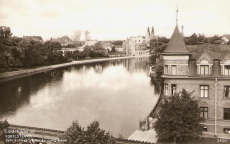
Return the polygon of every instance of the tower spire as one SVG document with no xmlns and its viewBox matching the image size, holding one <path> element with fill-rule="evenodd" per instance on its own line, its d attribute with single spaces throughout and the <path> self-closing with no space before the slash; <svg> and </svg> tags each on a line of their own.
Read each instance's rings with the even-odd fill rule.
<svg viewBox="0 0 230 144">
<path fill-rule="evenodd" d="M 177 5 L 176 16 L 176 25 L 178 25 L 178 7 Z"/>
</svg>

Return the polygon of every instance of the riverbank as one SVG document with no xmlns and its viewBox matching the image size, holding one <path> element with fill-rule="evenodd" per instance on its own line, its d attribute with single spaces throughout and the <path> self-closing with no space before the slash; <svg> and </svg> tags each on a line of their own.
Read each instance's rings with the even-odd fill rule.
<svg viewBox="0 0 230 144">
<path fill-rule="evenodd" d="M 82 60 L 69 62 L 69 63 L 56 64 L 56 65 L 43 66 L 34 68 L 24 69 L 16 71 L 0 73 L 0 79 L 3 79 L 8 78 L 6 79 L 13 77 L 22 76 L 30 74 L 34 74 L 39 73 L 46 71 L 47 71 L 58 68 L 69 66 L 81 64 L 92 63 L 105 61 L 114 60 L 122 59 L 135 58 L 135 56 L 129 56 L 125 57 L 121 57 L 109 58 L 93 59 Z M 146 56 L 141 56 L 144 57 L 148 57 Z"/>
</svg>

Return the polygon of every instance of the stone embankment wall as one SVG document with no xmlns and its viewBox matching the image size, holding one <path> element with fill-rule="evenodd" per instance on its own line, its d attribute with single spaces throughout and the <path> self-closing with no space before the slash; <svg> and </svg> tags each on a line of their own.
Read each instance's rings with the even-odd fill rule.
<svg viewBox="0 0 230 144">
<path fill-rule="evenodd" d="M 51 70 L 57 68 L 69 66 L 73 65 L 89 63 L 99 62 L 113 60 L 122 59 L 133 58 L 135 57 L 114 57 L 116 58 L 111 58 L 95 59 L 91 59 L 79 61 L 74 61 L 67 63 L 57 64 L 55 65 L 43 66 L 35 68 L 19 70 L 20 71 L 14 71 L 10 72 L 0 73 L 0 79 L 3 78 L 7 78 L 15 76 L 19 76 L 20 74 L 20 76 L 24 75 L 40 73 L 42 72 Z"/>
</svg>

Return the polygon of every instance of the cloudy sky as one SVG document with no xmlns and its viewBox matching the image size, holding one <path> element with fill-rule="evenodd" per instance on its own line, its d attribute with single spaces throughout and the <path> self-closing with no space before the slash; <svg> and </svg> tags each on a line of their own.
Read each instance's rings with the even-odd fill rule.
<svg viewBox="0 0 230 144">
<path fill-rule="evenodd" d="M 176 7 L 178 6 L 179 11 L 178 16 L 178 25 L 180 29 L 183 24 L 185 36 L 189 36 L 193 33 L 203 33 L 207 36 L 212 36 L 215 34 L 221 35 L 226 34 L 230 34 L 230 11 L 229 13 L 230 0 L 0 0 L 0 26 L 9 26 L 14 36 L 33 35 L 42 36 L 44 40 L 50 39 L 50 37 L 57 38 L 66 35 L 74 39 L 76 31 L 82 31 L 89 30 L 91 39 L 106 40 L 126 39 L 127 37 L 134 36 L 145 35 L 148 26 L 150 27 L 154 26 L 155 32 L 156 35 L 163 36 L 170 38 L 176 23 Z"/>
</svg>

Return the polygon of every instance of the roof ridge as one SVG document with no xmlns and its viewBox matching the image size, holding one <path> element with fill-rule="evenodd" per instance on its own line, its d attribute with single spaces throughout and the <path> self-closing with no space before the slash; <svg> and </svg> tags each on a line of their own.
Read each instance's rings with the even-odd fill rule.
<svg viewBox="0 0 230 144">
<path fill-rule="evenodd" d="M 27 128 L 34 129 L 44 130 L 58 132 L 65 132 L 62 130 L 58 130 L 46 128 L 34 127 L 30 126 L 26 126 L 20 125 L 10 124 L 10 126 L 15 127 Z"/>
</svg>

